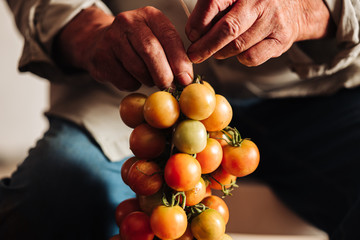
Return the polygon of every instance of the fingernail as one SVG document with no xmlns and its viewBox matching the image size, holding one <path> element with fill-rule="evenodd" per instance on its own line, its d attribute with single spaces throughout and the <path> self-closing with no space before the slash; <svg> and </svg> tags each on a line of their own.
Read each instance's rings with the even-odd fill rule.
<svg viewBox="0 0 360 240">
<path fill-rule="evenodd" d="M 179 83 L 183 85 L 187 85 L 191 83 L 193 80 L 191 76 L 186 72 L 181 72 L 183 73 L 179 73 L 176 77 Z"/>
<path fill-rule="evenodd" d="M 194 42 L 200 38 L 200 34 L 195 30 L 191 30 L 188 37 L 190 38 L 188 39 L 192 42 Z"/>
</svg>

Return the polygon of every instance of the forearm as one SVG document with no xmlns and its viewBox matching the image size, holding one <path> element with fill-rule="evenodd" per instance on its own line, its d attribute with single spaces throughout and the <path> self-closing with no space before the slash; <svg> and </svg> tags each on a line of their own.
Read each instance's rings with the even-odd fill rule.
<svg viewBox="0 0 360 240">
<path fill-rule="evenodd" d="M 114 21 L 114 17 L 106 13 L 100 9 L 94 6 L 92 6 L 83 10 L 71 21 L 64 27 L 56 37 L 54 45 L 54 51 L 57 59 L 63 66 L 82 69 L 86 69 L 85 62 L 86 64 L 87 53 L 91 46 L 97 39 L 99 31 L 103 31 Z"/>
</svg>

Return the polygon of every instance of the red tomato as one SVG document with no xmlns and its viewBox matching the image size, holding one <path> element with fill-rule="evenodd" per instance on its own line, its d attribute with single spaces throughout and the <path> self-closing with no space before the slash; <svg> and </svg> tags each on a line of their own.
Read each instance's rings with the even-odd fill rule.
<svg viewBox="0 0 360 240">
<path fill-rule="evenodd" d="M 160 167 L 154 162 L 145 160 L 139 160 L 134 163 L 131 167 L 129 171 L 127 180 L 129 184 L 128 184 L 131 189 L 137 194 L 142 195 L 150 195 L 154 194 L 159 191 L 163 184 L 162 171 Z"/>
<path fill-rule="evenodd" d="M 209 175 L 212 177 L 209 177 L 210 182 L 210 186 L 212 189 L 221 190 L 222 190 L 222 186 L 218 183 L 220 183 L 226 187 L 224 188 L 230 188 L 231 183 L 237 182 L 236 181 L 236 176 L 230 174 L 221 167 L 223 166 L 220 166 L 220 167 Z"/>
<path fill-rule="evenodd" d="M 206 206 L 219 212 L 222 216 L 224 218 L 225 224 L 227 224 L 229 219 L 229 210 L 227 205 L 224 200 L 217 196 L 213 195 L 210 196 L 206 197 L 201 201 L 205 206 Z"/>
<path fill-rule="evenodd" d="M 222 239 L 224 234 L 225 234 L 225 223 L 223 217 L 216 210 L 212 209 L 207 209 L 193 219 L 191 223 L 191 231 L 194 236 L 197 240 L 217 240 Z"/>
<path fill-rule="evenodd" d="M 238 177 L 242 177 L 247 175 L 255 171 L 259 164 L 260 158 L 259 151 L 255 143 L 250 140 L 244 139 L 239 146 L 234 146 L 228 145 L 223 148 L 223 160 L 221 164 L 224 169 L 229 173 Z"/>
<path fill-rule="evenodd" d="M 205 197 L 206 191 L 206 186 L 205 182 L 201 177 L 200 180 L 195 186 L 195 187 L 189 190 L 185 191 L 186 201 L 186 206 L 192 206 L 197 204 Z"/>
<path fill-rule="evenodd" d="M 196 158 L 199 162 L 201 166 L 201 170 L 202 174 L 205 174 L 210 173 L 216 170 L 220 165 L 223 157 L 223 153 L 222 148 L 219 142 L 216 140 L 212 138 L 208 138 L 206 147 L 200 152 L 196 154 Z"/>
<path fill-rule="evenodd" d="M 217 94 L 215 95 L 216 101 L 216 105 L 214 110 L 212 114 L 207 118 L 201 121 L 204 125 L 205 126 L 207 131 L 219 131 L 223 129 L 228 126 L 232 119 L 233 114 L 232 107 L 224 96 Z"/>
<path fill-rule="evenodd" d="M 191 189 L 195 187 L 195 186 L 199 181 L 201 177 L 201 167 L 199 163 L 195 158 L 188 154 L 182 153 L 178 153 L 171 156 L 168 160 L 165 166 L 164 173 L 165 182 L 166 182 L 168 186 L 177 191 L 186 191 Z"/>
<path fill-rule="evenodd" d="M 121 202 L 117 207 L 115 211 L 115 219 L 118 226 L 120 227 L 122 221 L 129 213 L 141 210 L 139 204 L 138 200 L 135 198 L 131 198 Z"/>
<path fill-rule="evenodd" d="M 124 123 L 128 126 L 132 128 L 134 128 L 144 122 L 143 110 L 145 102 L 147 96 L 143 94 L 139 93 L 132 93 L 123 98 L 123 99 L 120 104 L 119 113 L 120 111 L 120 116 Z"/>
<path fill-rule="evenodd" d="M 123 164 L 121 168 L 121 176 L 124 182 L 124 183 L 128 185 L 127 176 L 128 178 L 128 174 L 130 167 L 139 159 L 135 157 L 130 157 L 132 158 L 127 159 Z"/>
<path fill-rule="evenodd" d="M 131 213 L 126 216 L 122 222 L 120 227 L 120 231 L 121 239 L 124 240 L 153 240 L 154 236 L 154 234 L 151 228 L 150 224 L 150 220 L 149 216 L 142 212 L 137 211 Z"/>
<path fill-rule="evenodd" d="M 156 236 L 162 239 L 175 239 L 181 237 L 185 233 L 187 226 L 187 217 L 185 211 L 181 207 L 177 205 L 173 206 L 166 206 L 162 205 L 154 209 L 150 217 L 150 221 L 151 227 Z"/>
<path fill-rule="evenodd" d="M 157 157 L 164 151 L 166 143 L 165 137 L 162 131 L 158 129 L 154 128 L 147 124 L 143 123 L 135 128 L 132 132 L 130 136 L 130 148 L 136 157 L 149 159 Z"/>
<path fill-rule="evenodd" d="M 168 128 L 175 124 L 175 123 L 179 117 L 180 113 L 180 109 L 178 101 L 173 97 L 171 93 L 163 91 L 159 91 L 150 95 L 147 99 L 144 106 L 144 116 L 147 123 L 152 126 L 156 128 Z"/>
<path fill-rule="evenodd" d="M 215 94 L 207 87 L 202 84 L 194 83 L 186 86 L 183 90 L 180 96 L 179 102 L 180 106 L 181 112 L 191 119 L 198 120 L 202 120 L 209 117 L 215 109 L 216 102 L 215 98 Z"/>
</svg>

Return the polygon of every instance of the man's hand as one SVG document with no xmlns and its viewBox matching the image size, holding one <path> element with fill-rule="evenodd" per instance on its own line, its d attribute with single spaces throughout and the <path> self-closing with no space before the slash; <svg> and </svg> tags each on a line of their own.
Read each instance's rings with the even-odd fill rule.
<svg viewBox="0 0 360 240">
<path fill-rule="evenodd" d="M 56 41 L 59 51 L 61 61 L 69 66 L 86 70 L 98 81 L 111 83 L 121 90 L 134 91 L 143 84 L 150 86 L 155 85 L 161 88 L 170 87 L 175 79 L 179 83 L 185 85 L 191 83 L 193 76 L 192 64 L 187 56 L 182 42 L 176 30 L 169 20 L 157 9 L 149 7 L 121 13 L 115 17 L 106 14 L 101 10 L 95 7 L 91 7 L 79 13 L 61 32 Z"/>
<path fill-rule="evenodd" d="M 218 59 L 224 59 L 229 57 L 236 56 L 241 63 L 248 66 L 254 66 L 259 65 L 271 58 L 279 56 L 289 49 L 294 42 L 303 40 L 314 39 L 319 39 L 327 35 L 329 23 L 329 12 L 326 6 L 322 0 L 207 0 L 199 0 L 189 18 L 186 28 L 188 39 L 194 43 L 189 47 L 188 52 L 189 58 L 195 63 L 202 62 L 213 55 Z"/>
</svg>

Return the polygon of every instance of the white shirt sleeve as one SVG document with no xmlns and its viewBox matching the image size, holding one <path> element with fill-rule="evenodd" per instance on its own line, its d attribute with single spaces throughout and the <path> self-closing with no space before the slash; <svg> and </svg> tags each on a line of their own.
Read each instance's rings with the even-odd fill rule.
<svg viewBox="0 0 360 240">
<path fill-rule="evenodd" d="M 312 78 L 326 75 L 328 76 L 346 68 L 353 64 L 359 65 L 360 51 L 360 0 L 324 0 L 330 12 L 331 17 L 336 26 L 336 34 L 333 45 L 329 44 L 327 45 L 321 44 L 327 40 L 313 40 L 321 43 L 313 46 L 317 48 L 324 48 L 320 50 L 325 54 L 329 52 L 334 52 L 334 48 L 336 48 L 336 53 L 327 61 L 322 63 L 318 63 L 311 58 L 307 53 L 302 51 L 294 45 L 294 47 L 289 51 L 289 55 L 292 61 L 293 69 L 301 78 Z"/>
<path fill-rule="evenodd" d="M 7 0 L 8 5 L 14 16 L 18 28 L 24 39 L 24 45 L 22 54 L 19 63 L 19 70 L 23 72 L 28 71 L 32 72 L 40 76 L 53 81 L 67 81 L 71 82 L 71 79 L 75 77 L 79 79 L 89 80 L 89 75 L 81 73 L 69 75 L 63 72 L 54 62 L 51 57 L 53 40 L 57 33 L 73 18 L 83 9 L 95 5 L 111 15 L 110 10 L 106 7 L 104 3 L 98 0 L 17 0 Z"/>
</svg>

